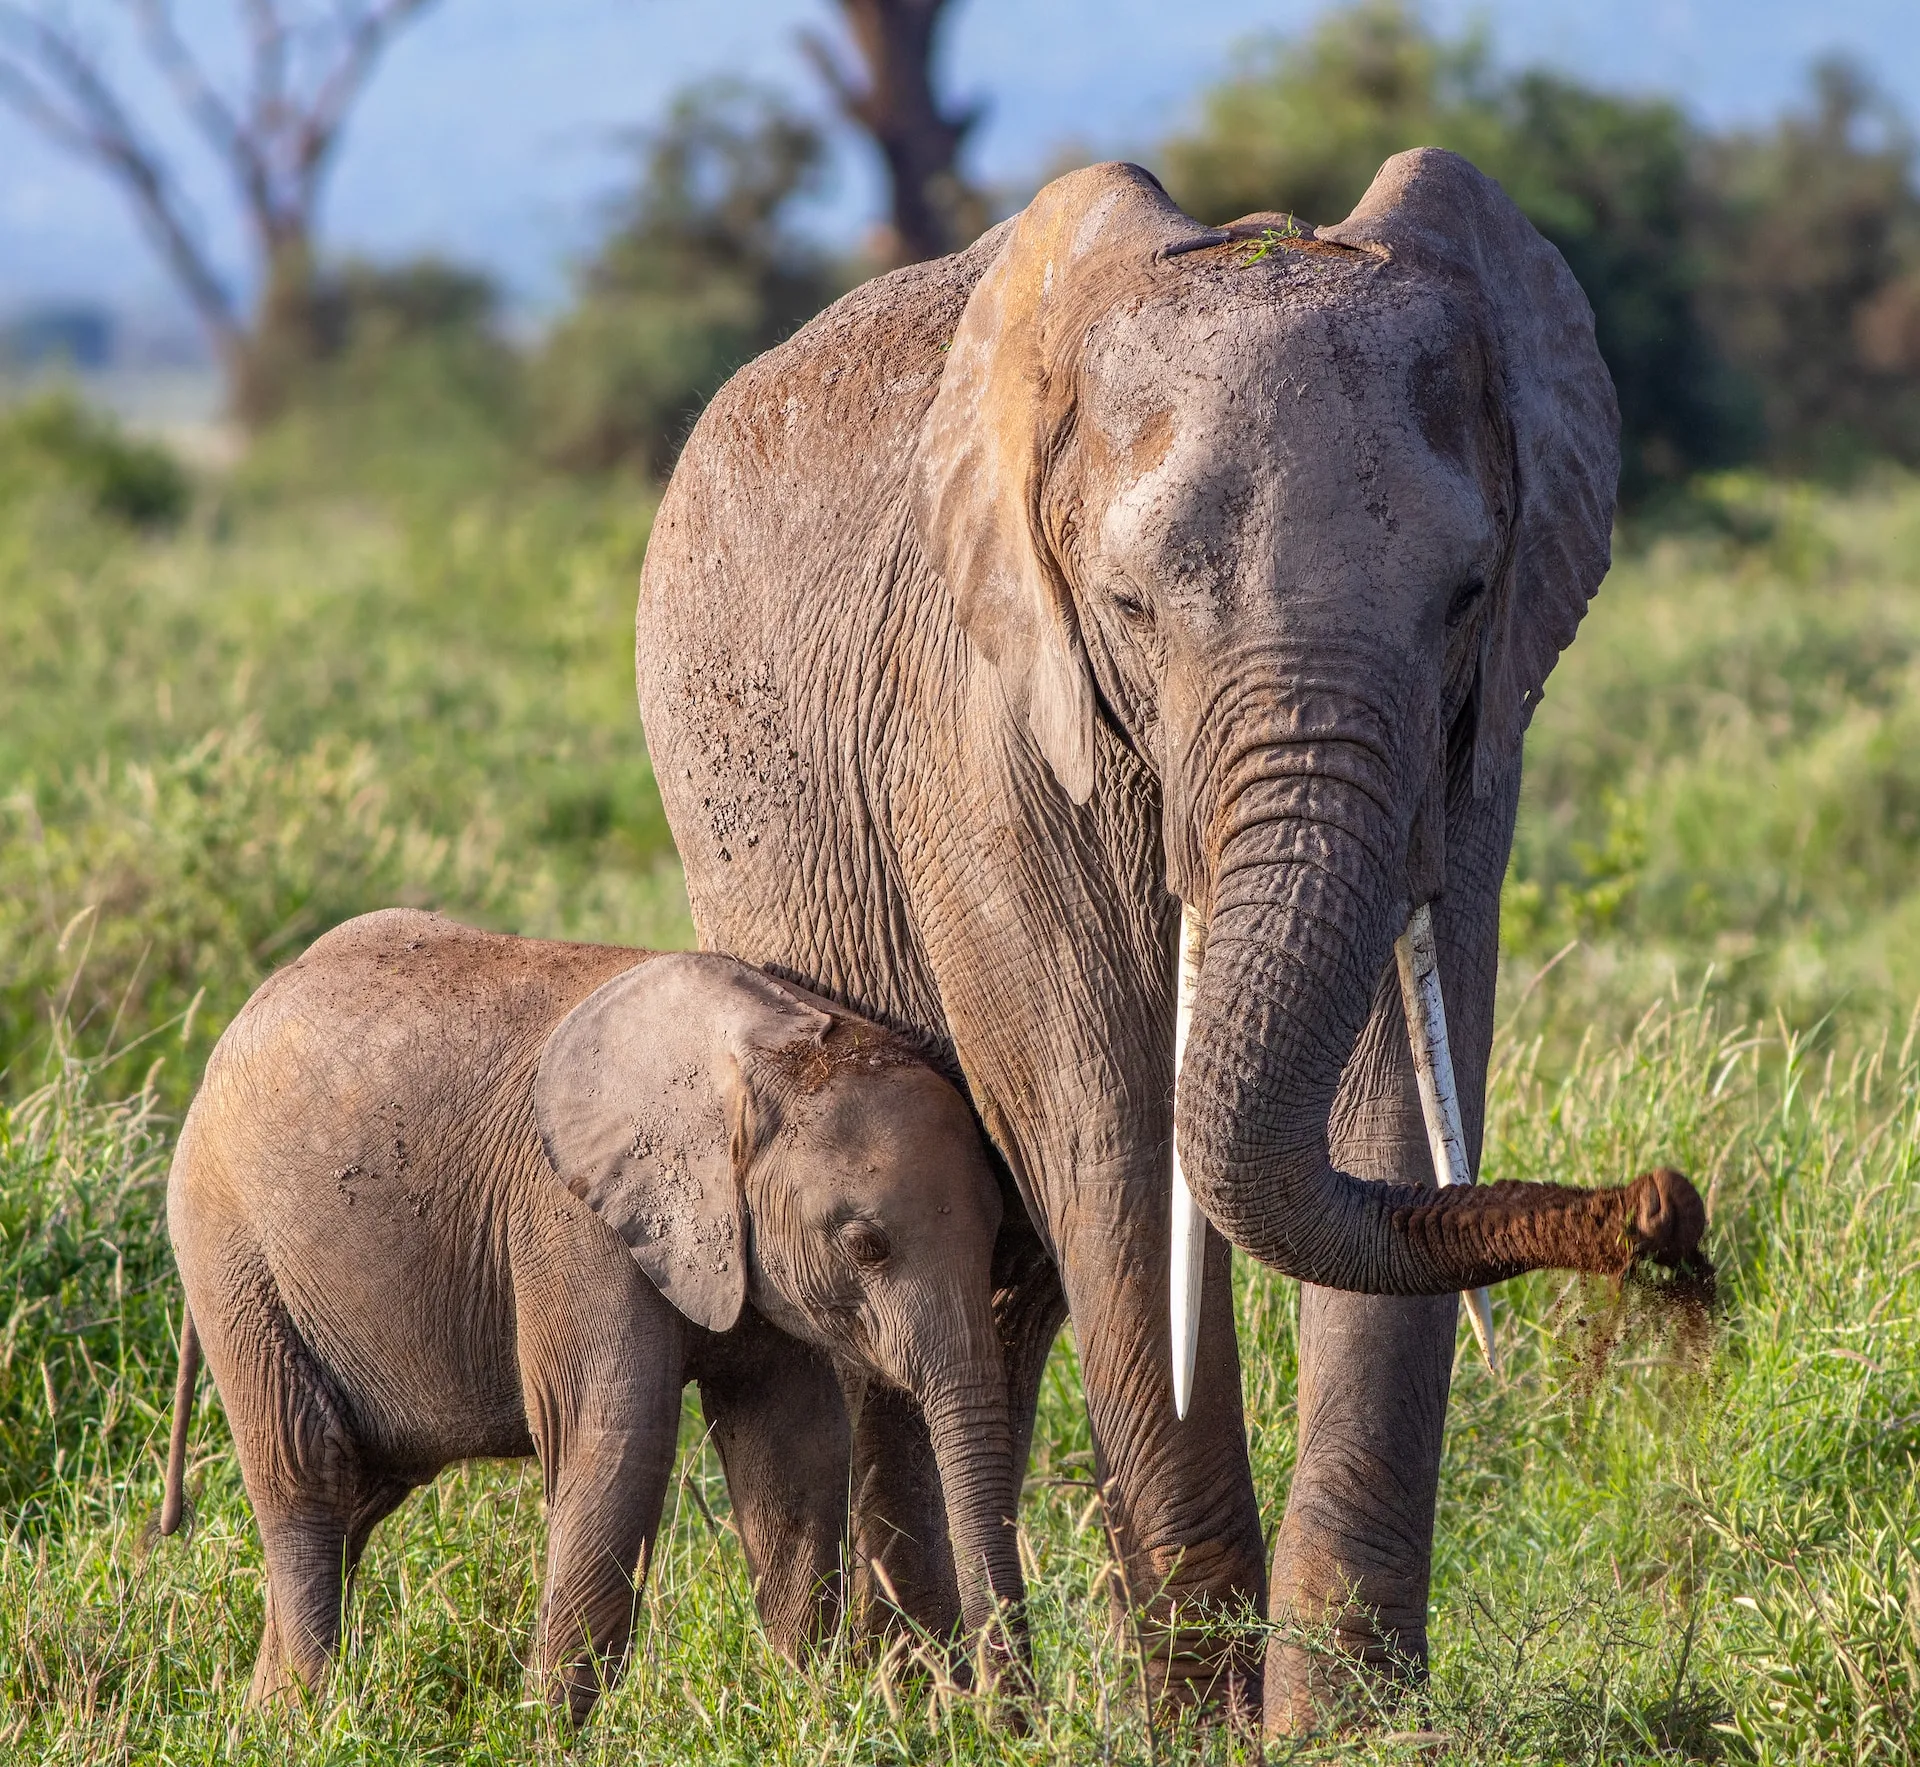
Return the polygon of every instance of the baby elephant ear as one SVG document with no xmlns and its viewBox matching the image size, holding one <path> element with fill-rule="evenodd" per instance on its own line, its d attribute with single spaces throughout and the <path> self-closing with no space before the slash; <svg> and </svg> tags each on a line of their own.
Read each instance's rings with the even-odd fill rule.
<svg viewBox="0 0 1920 1767">
<path fill-rule="evenodd" d="M 767 1052 L 821 1039 L 832 1021 L 770 979 L 728 957 L 705 954 L 656 956 L 613 978 L 579 1004 L 551 1033 L 538 1063 L 535 1110 L 545 1153 L 559 1181 L 596 1211 L 628 1246 L 641 1269 L 683 1315 L 707 1329 L 724 1332 L 736 1322 L 747 1294 L 747 1225 L 740 1177 L 757 1116 L 752 1088 L 757 1061 Z"/>
</svg>

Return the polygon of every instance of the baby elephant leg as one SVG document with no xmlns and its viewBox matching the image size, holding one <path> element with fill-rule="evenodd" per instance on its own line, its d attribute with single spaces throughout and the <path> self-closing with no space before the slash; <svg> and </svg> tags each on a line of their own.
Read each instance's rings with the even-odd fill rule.
<svg viewBox="0 0 1920 1767">
<path fill-rule="evenodd" d="M 410 1486 L 401 1481 L 351 1477 L 326 1480 L 327 1489 L 255 1506 L 268 1569 L 266 1618 L 248 1697 L 249 1706 L 257 1707 L 283 1697 L 321 1694 L 339 1645 L 347 1593 L 373 1527 L 403 1500 Z"/>
<path fill-rule="evenodd" d="M 573 1724 L 584 1724 L 601 1693 L 613 1684 L 623 1666 L 673 1464 L 678 1406 L 675 1392 L 671 1416 L 666 1407 L 644 1428 L 575 1426 L 557 1455 L 542 1454 L 547 1468 L 548 1547 L 546 1577 L 539 1618 L 538 1659 L 551 1702 L 564 1703 Z"/>
<path fill-rule="evenodd" d="M 582 1724 L 623 1665 L 677 1447 L 686 1352 L 684 1324 L 617 1246 L 605 1257 L 575 1257 L 570 1245 L 523 1258 L 517 1267 L 522 1384 L 531 1434 L 544 1471 L 548 1527 L 547 1567 L 538 1625 L 537 1659 L 548 1699 Z"/>
<path fill-rule="evenodd" d="M 206 1354 L 224 1398 L 243 1475 L 263 1545 L 268 1574 L 266 1618 L 249 1694 L 252 1707 L 303 1690 L 315 1697 L 322 1691 L 340 1638 L 346 1589 L 374 1526 L 404 1499 L 409 1483 L 370 1466 L 332 1386 L 290 1321 L 263 1261 L 242 1251 L 230 1257 L 234 1288 L 229 1306 L 205 1309 L 198 1322 Z"/>
<path fill-rule="evenodd" d="M 834 1635 L 843 1612 L 850 1432 L 839 1383 L 826 1359 L 751 1314 L 712 1352 L 699 1377 L 703 1409 L 725 1471 L 735 1520 L 748 1561 L 756 1602 L 769 1643 L 796 1664 Z"/>
</svg>

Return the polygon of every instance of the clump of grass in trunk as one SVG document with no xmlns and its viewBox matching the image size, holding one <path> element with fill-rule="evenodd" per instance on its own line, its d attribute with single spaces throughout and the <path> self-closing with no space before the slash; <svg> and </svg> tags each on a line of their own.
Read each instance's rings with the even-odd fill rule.
<svg viewBox="0 0 1920 1767">
<path fill-rule="evenodd" d="M 1720 1308 L 1716 1275 L 1712 1269 L 1667 1274 L 1638 1265 L 1619 1278 L 1577 1278 L 1570 1281 L 1548 1315 L 1548 1327 L 1566 1357 L 1568 1391 L 1576 1404 L 1592 1404 L 1623 1352 L 1632 1352 L 1633 1368 L 1659 1366 L 1704 1379 L 1709 1374 L 1715 1343 L 1715 1320 Z"/>
</svg>

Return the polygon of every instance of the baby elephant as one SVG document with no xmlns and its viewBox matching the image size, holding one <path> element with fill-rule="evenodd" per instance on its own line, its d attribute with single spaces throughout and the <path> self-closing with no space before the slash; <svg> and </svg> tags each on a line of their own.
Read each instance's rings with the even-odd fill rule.
<svg viewBox="0 0 1920 1767">
<path fill-rule="evenodd" d="M 797 1538 L 786 1489 L 846 1488 L 791 1468 L 801 1414 L 841 1403 L 831 1365 L 911 1393 L 924 1408 L 944 1489 L 962 1608 L 973 1629 L 1023 1597 L 1013 1526 L 1016 1492 L 989 1264 L 1003 1204 L 972 1116 L 956 1090 L 885 1030 L 722 955 L 664 954 L 494 936 L 416 911 L 388 910 L 342 925 L 263 985 L 220 1040 L 182 1132 L 169 1184 L 169 1227 L 189 1305 L 162 1531 L 175 1528 L 198 1337 L 225 1403 L 268 1564 L 266 1618 L 249 1701 L 322 1682 L 340 1636 L 345 1589 L 375 1524 L 451 1461 L 539 1454 L 550 1530 L 536 1654 L 553 1698 L 581 1722 L 623 1659 L 675 1456 L 683 1383 L 700 1378 L 771 1635 L 790 1654 L 831 1617 L 844 1512 L 812 1521 L 810 1564 L 767 1563 L 766 1542 Z"/>
</svg>

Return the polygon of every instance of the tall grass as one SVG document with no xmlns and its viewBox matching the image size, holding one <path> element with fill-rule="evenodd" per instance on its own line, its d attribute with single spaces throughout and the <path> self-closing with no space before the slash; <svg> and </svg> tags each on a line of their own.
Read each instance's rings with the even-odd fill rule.
<svg viewBox="0 0 1920 1767">
<path fill-rule="evenodd" d="M 1506 1045 L 1493 1087 L 1488 1176 L 1597 1179 L 1673 1158 L 1699 1174 L 1711 1196 L 1726 1306 L 1704 1357 L 1631 1295 L 1532 1277 L 1500 1291 L 1503 1377 L 1488 1376 L 1463 1333 L 1441 1497 L 1431 1689 L 1339 1759 L 1904 1761 L 1920 1753 L 1920 1051 L 1890 1035 L 1840 1058 L 1772 1029 L 1728 1025 L 1707 1004 L 1666 1001 L 1616 1047 L 1590 1042 L 1560 1079 L 1541 1071 L 1537 1043 Z M 0 1579 L 0 1726 L 18 1757 L 52 1760 L 533 1760 L 562 1750 L 524 1679 L 542 1543 L 537 1478 L 529 1467 L 470 1466 L 416 1495 L 376 1536 L 356 1596 L 352 1636 L 332 1696 L 309 1713 L 243 1720 L 238 1707 L 261 1619 L 261 1560 L 216 1399 L 204 1394 L 191 1445 L 198 1523 L 190 1540 L 152 1543 L 173 1341 L 157 1187 L 164 1144 L 147 1099 L 101 1103 L 73 1061 L 0 1118 L 1 1253 L 22 1296 L 7 1327 L 0 1396 L 14 1478 Z M 1016 1738 L 901 1651 L 878 1663 L 840 1650 L 803 1673 L 771 1658 L 756 1626 L 722 1481 L 690 1405 L 682 1467 L 630 1673 L 569 1756 L 586 1761 L 1227 1760 L 1233 1738 L 1144 1720 L 1132 1638 L 1108 1624 L 1108 1554 L 1069 1334 L 1051 1364 L 1022 1520 L 1041 1691 L 1029 1734 Z M 1270 1272 L 1242 1265 L 1237 1280 L 1257 1483 L 1276 1505 L 1292 1460 L 1296 1291 Z"/>
<path fill-rule="evenodd" d="M 305 493 L 244 479 L 210 490 L 185 530 L 159 535 L 82 519 L 59 487 L 0 498 L 0 995 L 0 1072 L 28 1073 L 61 1001 L 82 1050 L 176 1015 L 201 995 L 188 1051 L 162 1078 L 176 1103 L 225 1021 L 271 968 L 342 917 L 394 902 L 418 903 L 527 933 L 674 945 L 691 940 L 682 891 L 633 706 L 631 612 L 652 497 L 637 487 L 512 484 L 407 497 Z"/>
<path fill-rule="evenodd" d="M 183 1014 L 185 1058 L 170 1064 L 173 1094 L 196 1073 L 224 1022 L 267 973 L 336 923 L 372 908 L 402 903 L 444 907 L 472 919 L 531 932 L 659 945 L 687 944 L 685 898 L 677 869 L 664 854 L 639 863 L 609 854 L 605 871 L 588 871 L 565 853 L 515 834 L 516 807 L 478 781 L 455 814 L 404 810 L 405 786 L 371 743 L 325 738 L 293 753 L 271 747 L 255 714 L 150 761 L 98 759 L 62 779 L 57 798 L 23 787 L 0 805 L 0 1051 L 28 1049 L 51 1022 L 64 1022 L 84 1049 L 117 1049 L 125 1032 Z"/>
<path fill-rule="evenodd" d="M 0 487 L 0 1760 L 1156 1761 L 1233 1758 L 1235 1739 L 1145 1718 L 1133 1638 L 1108 1623 L 1109 1555 L 1070 1333 L 1052 1359 L 1022 1517 L 1041 1694 L 1025 1737 L 1012 1736 L 913 1657 L 835 1653 L 805 1672 L 771 1659 L 758 1632 L 716 1462 L 689 1410 L 679 1482 L 631 1672 L 578 1744 L 554 1734 L 523 1677 L 542 1547 L 538 1479 L 527 1467 L 471 1466 L 418 1493 L 375 1537 L 335 1692 L 312 1712 L 244 1719 L 239 1704 L 261 1619 L 261 1559 L 217 1401 L 205 1388 L 191 1446 L 199 1525 L 191 1539 L 152 1543 L 176 1313 L 161 1186 L 173 1125 L 216 1032 L 266 971 L 347 914 L 409 900 L 517 931 L 679 944 L 691 930 L 632 707 L 629 620 L 652 499 L 631 485 L 564 485 L 385 451 L 380 473 L 301 480 L 312 438 L 290 433 L 168 531 L 108 519 L 56 475 Z M 1906 1761 L 1920 1754 L 1920 1185 L 1920 1052 L 1902 1014 L 1920 988 L 1920 601 L 1920 486 L 1888 478 L 1839 495 L 1730 479 L 1706 490 L 1693 527 L 1631 540 L 1536 720 L 1513 874 L 1486 1174 L 1604 1181 L 1671 1160 L 1708 1190 L 1728 1304 L 1705 1359 L 1638 1296 L 1529 1278 L 1500 1291 L 1504 1377 L 1489 1378 L 1463 1336 L 1441 1497 L 1430 1688 L 1363 1742 L 1301 1744 L 1300 1759 Z M 1294 1444 L 1295 1290 L 1263 1269 L 1237 1274 L 1254 1470 L 1270 1523 L 1283 1500 Z"/>
<path fill-rule="evenodd" d="M 1920 597 L 1920 485 L 1890 474 L 1842 495 L 1736 476 L 1703 486 L 1693 526 L 1630 539 L 1550 684 L 1530 737 L 1522 815 L 1502 924 L 1517 981 L 1573 939 L 1558 997 L 1578 978 L 1587 1006 L 1568 1023 L 1599 1015 L 1616 1030 L 1672 977 L 1691 987 L 1711 971 L 1715 992 L 1746 1016 L 1784 1010 L 1802 1026 L 1837 1008 L 1885 1015 L 1920 994 Z"/>
</svg>

